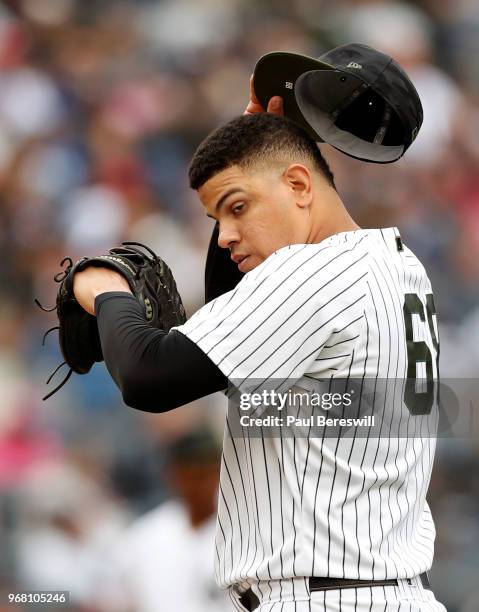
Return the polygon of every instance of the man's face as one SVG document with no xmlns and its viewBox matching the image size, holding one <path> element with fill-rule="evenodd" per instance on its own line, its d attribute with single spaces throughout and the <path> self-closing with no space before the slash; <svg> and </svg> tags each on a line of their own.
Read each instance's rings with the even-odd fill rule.
<svg viewBox="0 0 479 612">
<path fill-rule="evenodd" d="M 215 175 L 199 188 L 198 193 L 208 215 L 217 220 L 220 226 L 218 243 L 220 247 L 230 249 L 232 258 L 241 272 L 248 272 L 257 266 L 278 249 L 288 245 L 306 242 L 308 235 L 305 210 L 297 205 L 297 199 L 294 184 L 277 170 L 259 172 L 245 171 L 237 166 L 233 166 Z"/>
</svg>

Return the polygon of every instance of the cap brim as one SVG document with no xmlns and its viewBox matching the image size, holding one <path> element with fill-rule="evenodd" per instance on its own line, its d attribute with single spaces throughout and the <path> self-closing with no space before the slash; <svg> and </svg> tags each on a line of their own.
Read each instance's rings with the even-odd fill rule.
<svg viewBox="0 0 479 612">
<path fill-rule="evenodd" d="M 303 116 L 299 108 L 295 97 L 294 90 L 296 81 L 303 73 L 313 70 L 329 71 L 334 69 L 331 65 L 313 58 L 299 54 L 284 52 L 273 52 L 262 56 L 256 64 L 254 71 L 254 87 L 255 93 L 262 107 L 266 110 L 270 99 L 275 96 L 281 96 L 283 100 L 284 115 L 298 124 L 316 140 L 320 139 Z"/>
<path fill-rule="evenodd" d="M 216 222 L 210 241 L 206 262 L 205 275 L 205 303 L 206 303 L 233 289 L 243 277 L 243 273 L 239 271 L 237 264 L 232 261 L 229 249 L 220 248 L 218 244 L 219 230 L 219 223 Z"/>
<path fill-rule="evenodd" d="M 339 128 L 335 123 L 336 116 L 334 112 L 351 102 L 364 91 L 365 85 L 364 81 L 358 77 L 342 71 L 318 70 L 306 71 L 296 79 L 294 93 L 297 106 L 302 118 L 309 125 L 309 132 L 313 131 L 320 140 L 329 144 L 343 153 L 360 160 L 378 163 L 390 163 L 400 158 L 405 150 L 404 145 L 386 145 L 369 142 L 358 137 L 352 133 Z M 357 121 L 362 122 L 366 117 L 358 116 Z"/>
</svg>

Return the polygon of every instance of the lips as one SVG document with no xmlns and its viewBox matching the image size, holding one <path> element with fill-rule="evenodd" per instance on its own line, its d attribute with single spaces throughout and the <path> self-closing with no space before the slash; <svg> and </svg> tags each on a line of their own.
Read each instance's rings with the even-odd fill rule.
<svg viewBox="0 0 479 612">
<path fill-rule="evenodd" d="M 236 254 L 231 256 L 231 259 L 238 265 L 238 269 L 243 272 L 244 271 L 243 269 L 246 262 L 250 255 L 246 255 Z"/>
</svg>

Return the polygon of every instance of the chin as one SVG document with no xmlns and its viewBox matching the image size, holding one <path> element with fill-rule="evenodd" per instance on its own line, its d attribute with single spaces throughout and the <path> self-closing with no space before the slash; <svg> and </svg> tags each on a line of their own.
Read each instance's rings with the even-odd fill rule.
<svg viewBox="0 0 479 612">
<path fill-rule="evenodd" d="M 240 264 L 239 268 L 241 272 L 246 273 L 252 270 L 262 263 L 260 259 L 254 256 L 250 256 Z"/>
</svg>

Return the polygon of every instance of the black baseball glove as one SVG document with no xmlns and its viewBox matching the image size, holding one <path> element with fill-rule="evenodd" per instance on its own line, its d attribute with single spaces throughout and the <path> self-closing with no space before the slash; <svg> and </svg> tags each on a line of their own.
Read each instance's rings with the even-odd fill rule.
<svg viewBox="0 0 479 612">
<path fill-rule="evenodd" d="M 111 249 L 108 254 L 90 258 L 85 256 L 74 264 L 71 258 L 65 257 L 59 265 L 67 267 L 53 277 L 60 284 L 55 307 L 46 309 L 36 300 L 39 307 L 48 312 L 56 310 L 60 324 L 47 331 L 43 339 L 44 344 L 47 335 L 55 329 L 59 329 L 59 343 L 65 361 L 56 368 L 47 381 L 47 385 L 59 369 L 66 364 L 71 369 L 61 384 L 43 398 L 47 399 L 62 387 L 74 372 L 81 374 L 89 372 L 94 363 L 103 361 L 103 357 L 96 318 L 85 311 L 75 299 L 73 288 L 74 275 L 90 266 L 108 267 L 122 274 L 128 282 L 133 294 L 144 308 L 145 319 L 151 326 L 168 331 L 175 326 L 183 324 L 186 320 L 185 311 L 171 271 L 164 261 L 145 245 L 133 242 L 123 242 L 121 247 Z"/>
</svg>

